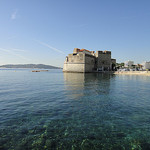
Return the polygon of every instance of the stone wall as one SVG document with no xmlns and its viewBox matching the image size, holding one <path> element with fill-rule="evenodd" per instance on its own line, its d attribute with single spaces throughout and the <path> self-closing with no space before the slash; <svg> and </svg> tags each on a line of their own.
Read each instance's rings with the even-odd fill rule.
<svg viewBox="0 0 150 150">
<path fill-rule="evenodd" d="M 78 53 L 70 54 L 66 57 L 66 59 L 64 63 L 63 71 L 66 72 L 84 72 L 85 68 L 85 54 L 81 52 Z"/>
<path fill-rule="evenodd" d="M 70 54 L 69 53 L 68 58 L 67 62 L 70 63 L 84 63 L 85 54 L 81 52 L 74 54 Z"/>
<path fill-rule="evenodd" d="M 80 52 L 76 54 L 69 54 L 64 63 L 63 71 L 66 72 L 92 72 L 94 70 L 95 66 L 95 57 L 93 55 L 89 55 L 85 53 L 81 52 Z"/>
<path fill-rule="evenodd" d="M 97 63 L 97 68 L 100 68 L 106 70 L 111 70 L 112 66 L 111 57 L 111 52 L 109 51 L 103 51 L 105 52 L 101 51 L 96 51 Z"/>
<path fill-rule="evenodd" d="M 85 57 L 85 72 L 94 72 L 92 71 L 96 70 L 95 62 L 96 60 L 95 56 L 89 55 L 86 54 Z"/>
<path fill-rule="evenodd" d="M 83 63 L 79 64 L 69 63 L 64 63 L 63 72 L 84 72 L 85 68 L 85 64 Z"/>
</svg>

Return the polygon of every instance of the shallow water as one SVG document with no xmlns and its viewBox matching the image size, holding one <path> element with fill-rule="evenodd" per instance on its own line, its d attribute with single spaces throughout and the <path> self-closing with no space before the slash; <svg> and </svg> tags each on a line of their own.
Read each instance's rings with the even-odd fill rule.
<svg viewBox="0 0 150 150">
<path fill-rule="evenodd" d="M 78 150 L 111 149 L 116 150 L 133 149 L 150 149 L 150 77 L 146 76 L 126 75 L 93 74 L 91 73 L 86 74 L 74 73 L 62 73 L 62 70 L 49 70 L 49 72 L 32 72 L 28 69 L 4 69 L 0 71 L 0 149 L 16 149 L 20 150 L 27 149 L 43 149 Z"/>
</svg>

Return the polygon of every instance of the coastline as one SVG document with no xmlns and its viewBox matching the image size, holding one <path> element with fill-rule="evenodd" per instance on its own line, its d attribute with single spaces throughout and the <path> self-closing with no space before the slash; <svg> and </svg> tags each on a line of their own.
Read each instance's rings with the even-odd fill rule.
<svg viewBox="0 0 150 150">
<path fill-rule="evenodd" d="M 115 71 L 114 74 L 123 75 L 143 75 L 150 76 L 150 71 Z"/>
<path fill-rule="evenodd" d="M 123 75 L 141 75 L 150 76 L 150 71 L 102 71 L 98 72 L 100 71 L 86 72 L 77 72 L 73 71 L 75 72 L 71 71 L 63 71 L 63 73 L 96 73 L 109 74 Z"/>
</svg>

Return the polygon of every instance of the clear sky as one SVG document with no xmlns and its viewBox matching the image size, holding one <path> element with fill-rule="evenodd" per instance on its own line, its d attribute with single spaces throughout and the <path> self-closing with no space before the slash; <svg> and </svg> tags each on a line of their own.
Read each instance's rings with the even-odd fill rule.
<svg viewBox="0 0 150 150">
<path fill-rule="evenodd" d="M 132 60 L 136 63 L 141 63 L 144 61 L 150 61 L 150 0 L 0 0 L 0 65 L 5 64 L 19 64 L 34 63 L 39 64 L 39 63 L 57 66 L 62 66 L 65 59 L 65 56 L 72 52 L 74 48 L 84 48 L 90 50 L 112 50 L 112 57 L 117 59 L 117 62 L 123 62 L 127 60 Z"/>
</svg>

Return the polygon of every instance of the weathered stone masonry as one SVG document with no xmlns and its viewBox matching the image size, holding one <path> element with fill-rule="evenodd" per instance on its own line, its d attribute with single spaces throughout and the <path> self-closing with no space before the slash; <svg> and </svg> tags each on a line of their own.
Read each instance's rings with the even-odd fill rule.
<svg viewBox="0 0 150 150">
<path fill-rule="evenodd" d="M 95 53 L 94 51 L 90 51 L 88 50 L 75 48 L 73 52 L 73 54 L 69 54 L 66 58 L 65 62 L 64 63 L 63 71 L 66 72 L 87 72 L 102 71 L 106 70 L 109 71 L 113 69 L 112 66 L 112 64 L 116 63 L 116 61 L 115 59 L 111 59 L 111 52 L 109 51 L 98 51 Z"/>
</svg>

